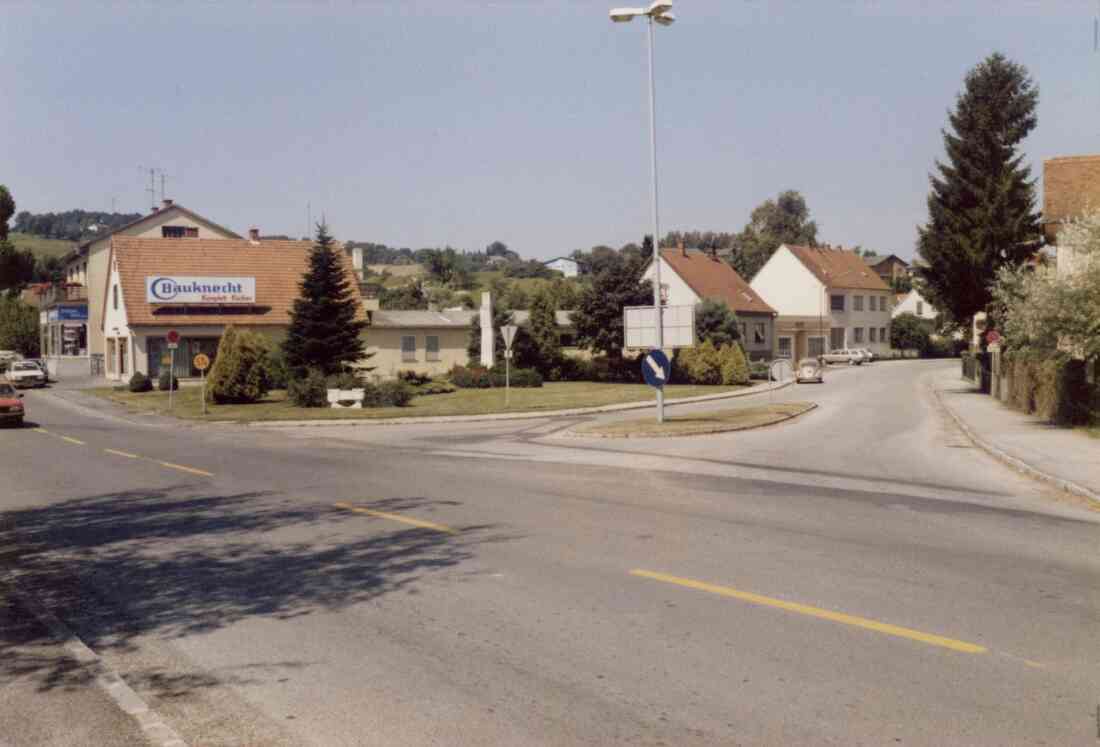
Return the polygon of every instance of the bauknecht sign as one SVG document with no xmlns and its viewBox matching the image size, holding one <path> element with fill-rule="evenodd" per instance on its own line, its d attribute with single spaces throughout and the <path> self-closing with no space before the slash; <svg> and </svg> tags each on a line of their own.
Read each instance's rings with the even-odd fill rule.
<svg viewBox="0 0 1100 747">
<path fill-rule="evenodd" d="M 255 303 L 255 278 L 247 277 L 150 276 L 146 278 L 147 303 L 156 304 L 239 303 Z"/>
</svg>

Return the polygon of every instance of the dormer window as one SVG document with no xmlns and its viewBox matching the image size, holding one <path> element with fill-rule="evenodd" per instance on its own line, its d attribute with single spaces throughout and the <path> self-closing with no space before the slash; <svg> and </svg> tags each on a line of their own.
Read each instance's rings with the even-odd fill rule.
<svg viewBox="0 0 1100 747">
<path fill-rule="evenodd" d="M 162 226 L 162 238 L 198 238 L 198 227 L 173 226 Z"/>
</svg>

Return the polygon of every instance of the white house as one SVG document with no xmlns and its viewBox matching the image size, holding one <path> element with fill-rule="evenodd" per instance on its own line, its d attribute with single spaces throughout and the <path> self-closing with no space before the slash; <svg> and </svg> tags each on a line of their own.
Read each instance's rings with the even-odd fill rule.
<svg viewBox="0 0 1100 747">
<path fill-rule="evenodd" d="M 565 278 L 572 278 L 577 276 L 579 270 L 577 261 L 571 258 L 557 257 L 543 263 L 547 268 L 560 272 Z"/>
<path fill-rule="evenodd" d="M 827 349 L 854 347 L 867 348 L 879 354 L 889 351 L 892 292 L 880 276 L 853 252 L 837 248 L 781 245 L 749 284 L 779 314 L 776 320 L 777 356 L 796 358 L 819 355 Z"/>
<path fill-rule="evenodd" d="M 660 252 L 661 289 L 662 303 L 672 306 L 694 305 L 705 299 L 721 300 L 738 315 L 742 344 L 747 355 L 753 360 L 773 358 L 775 351 L 775 335 L 774 322 L 777 312 L 755 292 L 727 262 L 712 255 L 698 250 L 687 250 L 682 247 L 675 249 L 665 249 Z M 652 261 L 643 274 L 643 279 L 652 280 L 655 271 Z"/>
<path fill-rule="evenodd" d="M 907 293 L 897 295 L 891 317 L 895 318 L 904 313 L 910 313 L 922 319 L 934 320 L 938 315 L 938 310 L 925 300 L 915 288 Z"/>
</svg>

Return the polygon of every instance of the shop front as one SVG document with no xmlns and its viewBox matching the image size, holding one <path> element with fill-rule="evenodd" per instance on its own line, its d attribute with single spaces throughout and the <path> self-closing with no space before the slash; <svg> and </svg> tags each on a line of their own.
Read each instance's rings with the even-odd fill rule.
<svg viewBox="0 0 1100 747">
<path fill-rule="evenodd" d="M 202 373 L 194 367 L 194 358 L 200 354 L 205 354 L 211 361 L 215 360 L 220 338 L 219 336 L 181 336 L 175 350 L 170 349 L 166 336 L 147 336 L 144 341 L 148 376 L 155 379 L 171 367 L 176 377 L 180 379 L 199 377 Z"/>
<path fill-rule="evenodd" d="M 88 340 L 88 305 L 82 288 L 77 286 L 58 286 L 47 291 L 43 310 L 40 314 L 41 356 L 47 363 L 51 377 L 64 378 L 89 375 Z"/>
</svg>

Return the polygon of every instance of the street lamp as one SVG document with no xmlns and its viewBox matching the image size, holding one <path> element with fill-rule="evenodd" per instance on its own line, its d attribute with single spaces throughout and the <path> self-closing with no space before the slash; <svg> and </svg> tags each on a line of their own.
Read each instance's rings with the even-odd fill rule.
<svg viewBox="0 0 1100 747">
<path fill-rule="evenodd" d="M 656 323 L 656 349 L 663 349 L 663 314 L 661 294 L 659 240 L 657 160 L 656 149 L 654 63 L 654 23 L 669 27 L 676 19 L 671 11 L 673 2 L 667 0 L 655 0 L 646 8 L 621 7 L 612 9 L 609 14 L 612 21 L 618 23 L 630 22 L 637 17 L 646 17 L 649 21 L 648 32 L 649 88 L 652 191 L 652 234 L 654 277 L 653 288 Z M 663 388 L 657 388 L 657 420 L 660 424 L 664 418 L 664 405 Z"/>
</svg>

